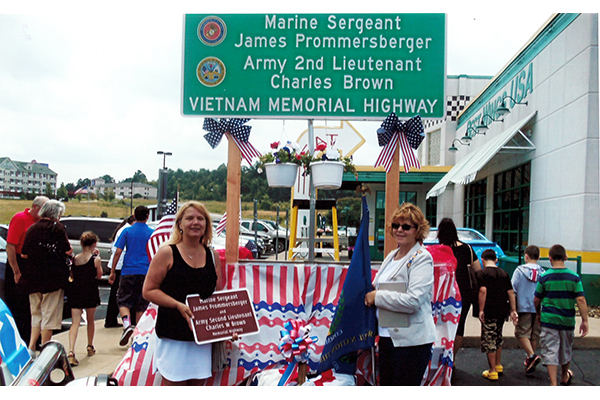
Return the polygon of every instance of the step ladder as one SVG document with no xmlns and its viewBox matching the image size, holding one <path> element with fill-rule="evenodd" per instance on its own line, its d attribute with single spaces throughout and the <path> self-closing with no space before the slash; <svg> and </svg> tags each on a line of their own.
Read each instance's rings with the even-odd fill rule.
<svg viewBox="0 0 600 400">
<path fill-rule="evenodd" d="M 315 212 L 332 209 L 333 236 L 324 236 L 318 237 L 316 234 L 317 227 L 315 225 L 315 246 L 314 253 L 323 255 L 326 254 L 332 257 L 336 261 L 340 261 L 339 252 L 338 222 L 337 217 L 336 200 L 332 199 L 326 200 L 316 200 L 315 207 Z M 290 246 L 288 252 L 288 259 L 293 260 L 298 257 L 303 259 L 307 257 L 309 252 L 309 237 L 298 237 L 298 226 L 299 228 L 298 213 L 299 210 L 310 210 L 310 200 L 306 199 L 300 199 L 298 200 L 293 200 L 290 225 Z M 332 244 L 334 248 L 324 248 L 323 245 L 328 243 Z"/>
</svg>

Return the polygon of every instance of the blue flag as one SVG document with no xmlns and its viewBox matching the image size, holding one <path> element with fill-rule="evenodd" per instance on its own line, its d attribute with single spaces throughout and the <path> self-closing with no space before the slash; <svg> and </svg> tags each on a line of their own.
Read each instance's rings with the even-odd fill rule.
<svg viewBox="0 0 600 400">
<path fill-rule="evenodd" d="M 371 267 L 368 234 L 369 222 L 369 211 L 364 195 L 362 201 L 362 217 L 354 252 L 350 264 L 339 301 L 321 357 L 320 363 L 317 372 L 320 373 L 332 369 L 339 373 L 355 375 L 357 351 L 373 347 L 375 342 L 376 330 L 376 319 L 375 308 L 365 306 L 364 301 L 366 293 L 372 290 L 371 277 Z"/>
</svg>

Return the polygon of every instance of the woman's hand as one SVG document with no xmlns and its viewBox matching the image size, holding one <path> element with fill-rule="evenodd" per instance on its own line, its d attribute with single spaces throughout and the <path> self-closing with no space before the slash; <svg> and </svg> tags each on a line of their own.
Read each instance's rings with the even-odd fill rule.
<svg viewBox="0 0 600 400">
<path fill-rule="evenodd" d="M 193 331 L 193 314 L 191 310 L 186 304 L 179 302 L 177 302 L 176 307 L 175 307 L 180 313 L 186 321 L 188 324 L 191 330 Z"/>
<path fill-rule="evenodd" d="M 365 306 L 370 307 L 375 305 L 375 302 L 376 290 L 372 290 L 374 291 L 368 292 L 365 296 Z"/>
</svg>

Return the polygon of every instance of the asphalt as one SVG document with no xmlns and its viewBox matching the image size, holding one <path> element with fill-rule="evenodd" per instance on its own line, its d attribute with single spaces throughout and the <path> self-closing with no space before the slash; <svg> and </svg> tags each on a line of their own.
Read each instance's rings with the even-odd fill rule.
<svg viewBox="0 0 600 400">
<path fill-rule="evenodd" d="M 453 386 L 549 386 L 549 380 L 546 368 L 541 363 L 533 374 L 525 375 L 523 365 L 525 353 L 519 346 L 514 334 L 514 326 L 510 323 L 505 324 L 503 333 L 505 341 L 502 354 L 502 364 L 505 371 L 495 383 L 481 377 L 482 372 L 487 369 L 486 355 L 480 351 L 480 322 L 471 315 L 467 320 L 465 328 L 464 347 L 456 354 L 452 382 Z M 75 352 L 80 364 L 72 369 L 76 379 L 104 374 L 111 375 L 126 353 L 128 347 L 121 347 L 118 343 L 122 332 L 122 328 L 104 328 L 104 319 L 108 289 L 101 286 L 101 300 L 103 304 L 97 309 L 95 325 L 95 335 L 94 344 L 97 351 L 93 357 L 86 357 L 87 333 L 87 325 L 80 326 Z M 600 386 L 600 319 L 589 318 L 590 331 L 588 335 L 582 339 L 576 332 L 571 369 L 574 373 L 573 386 Z M 64 331 L 54 335 L 52 339 L 59 342 L 68 350 L 68 319 Z M 577 316 L 577 330 L 581 320 Z M 284 261 L 284 257 L 278 256 L 279 261 Z M 275 260 L 273 255 L 269 260 Z"/>
</svg>

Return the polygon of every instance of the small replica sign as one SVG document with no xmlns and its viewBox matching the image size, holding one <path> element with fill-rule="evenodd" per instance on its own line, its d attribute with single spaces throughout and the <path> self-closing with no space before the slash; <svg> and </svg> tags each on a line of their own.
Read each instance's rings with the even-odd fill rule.
<svg viewBox="0 0 600 400">
<path fill-rule="evenodd" d="M 254 311 L 247 289 L 241 289 L 237 290 L 228 290 L 216 292 L 205 300 L 202 300 L 199 295 L 189 295 L 186 300 L 187 305 L 191 310 L 194 316 L 193 323 L 193 330 L 196 343 L 203 344 L 230 339 L 235 332 L 239 336 L 257 333 L 260 331 Z"/>
</svg>

